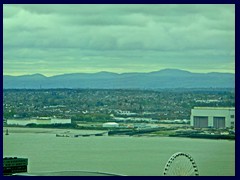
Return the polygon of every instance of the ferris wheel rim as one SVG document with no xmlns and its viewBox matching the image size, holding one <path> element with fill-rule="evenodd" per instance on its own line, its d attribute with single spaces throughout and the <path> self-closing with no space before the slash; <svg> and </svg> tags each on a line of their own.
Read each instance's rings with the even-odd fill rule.
<svg viewBox="0 0 240 180">
<path fill-rule="evenodd" d="M 164 167 L 164 171 L 163 174 L 164 176 L 168 176 L 167 173 L 169 169 L 171 164 L 173 163 L 176 158 L 180 156 L 184 156 L 188 159 L 192 166 L 194 175 L 197 176 L 199 175 L 198 169 L 196 163 L 190 154 L 182 152 L 179 152 L 175 153 L 172 155 L 171 156 L 168 160 Z"/>
</svg>

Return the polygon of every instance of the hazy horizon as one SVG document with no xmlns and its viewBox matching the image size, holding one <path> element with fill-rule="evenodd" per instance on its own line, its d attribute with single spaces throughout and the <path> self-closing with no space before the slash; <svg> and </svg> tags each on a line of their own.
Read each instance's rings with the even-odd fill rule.
<svg viewBox="0 0 240 180">
<path fill-rule="evenodd" d="M 28 74 L 34 74 L 38 73 L 47 76 L 52 76 L 61 74 L 84 73 L 94 73 L 104 71 L 117 73 L 140 72 L 150 72 L 157 71 L 168 68 L 185 70 L 196 73 L 220 72 L 225 73 L 235 73 L 235 6 L 230 4 L 216 4 L 212 5 L 206 4 L 190 4 L 168 5 L 160 4 L 156 5 L 126 4 L 117 5 L 101 4 L 89 5 L 85 4 L 71 5 L 35 5 L 19 4 L 17 5 L 3 4 L 3 46 L 4 50 L 3 57 L 3 74 L 16 76 Z"/>
<path fill-rule="evenodd" d="M 81 72 L 69 73 L 65 73 L 53 75 L 46 75 L 42 73 L 38 73 L 26 74 L 17 75 L 3 74 L 5 76 L 20 76 L 31 75 L 35 75 L 37 74 L 42 75 L 46 77 L 51 77 L 61 75 L 77 74 L 81 74 L 81 73 L 85 74 L 89 74 L 104 73 L 102 72 L 109 73 L 119 74 L 132 73 L 149 73 L 161 71 L 168 70 L 173 70 L 186 71 L 192 73 L 200 73 L 198 72 L 193 72 L 185 70 L 180 69 L 166 68 L 167 69 L 162 69 L 157 71 L 143 72 L 126 72 L 120 73 L 105 71 L 91 72 L 87 73 L 89 72 Z M 200 74 L 216 73 L 225 73 L 225 72 L 204 72 Z M 229 75 L 230 74 L 235 74 L 235 72 L 233 73 L 229 72 Z M 226 74 L 227 73 L 228 73 L 227 71 Z"/>
</svg>

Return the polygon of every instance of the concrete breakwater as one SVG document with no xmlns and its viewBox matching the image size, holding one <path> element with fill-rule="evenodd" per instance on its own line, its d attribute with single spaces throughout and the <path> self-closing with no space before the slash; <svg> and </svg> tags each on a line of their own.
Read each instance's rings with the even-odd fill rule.
<svg viewBox="0 0 240 180">
<path fill-rule="evenodd" d="M 56 137 L 81 137 L 98 136 L 103 136 L 110 135 L 108 136 L 117 135 L 127 135 L 131 136 L 133 135 L 144 134 L 153 132 L 158 131 L 161 129 L 159 128 L 148 128 L 146 129 L 140 129 L 136 130 L 130 129 L 125 129 L 111 130 L 104 132 L 98 133 L 94 133 L 78 134 L 72 134 L 67 132 L 59 134 L 56 134 Z"/>
<path fill-rule="evenodd" d="M 130 136 L 140 134 L 150 133 L 153 132 L 158 131 L 161 129 L 159 128 L 144 128 L 146 129 L 131 130 L 126 129 L 118 130 L 110 130 L 108 133 L 108 135 L 128 135 Z"/>
<path fill-rule="evenodd" d="M 214 135 L 208 134 L 172 134 L 168 136 L 171 137 L 184 137 L 195 138 L 199 138 L 214 139 L 230 139 L 234 140 L 235 139 L 235 135 L 218 135 L 212 134 Z"/>
</svg>

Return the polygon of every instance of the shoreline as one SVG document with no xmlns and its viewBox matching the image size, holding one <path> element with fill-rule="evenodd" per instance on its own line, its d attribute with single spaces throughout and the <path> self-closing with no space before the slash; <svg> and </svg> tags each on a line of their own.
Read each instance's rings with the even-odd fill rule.
<svg viewBox="0 0 240 180">
<path fill-rule="evenodd" d="M 5 135 L 6 129 L 8 129 L 10 136 L 12 132 L 13 133 L 31 133 L 37 134 L 39 133 L 50 134 L 67 133 L 65 132 L 72 133 L 78 133 L 95 132 L 105 132 L 101 130 L 88 130 L 74 129 L 52 128 L 45 128 L 25 127 L 3 127 L 3 132 Z"/>
<path fill-rule="evenodd" d="M 89 130 L 83 129 L 85 130 L 79 129 L 72 129 L 54 128 L 48 128 L 22 127 L 3 127 L 3 136 L 8 128 L 9 134 L 10 136 L 12 132 L 13 133 L 22 133 L 41 134 L 67 134 L 71 135 L 78 134 L 83 134 L 102 133 L 107 131 L 99 130 Z M 155 137 L 163 138 L 165 137 L 172 138 L 170 137 L 179 138 L 196 139 L 200 139 L 219 140 L 231 140 L 235 141 L 235 138 L 224 138 L 204 136 L 194 135 L 196 136 L 190 136 L 172 135 L 161 135 L 145 134 L 131 135 L 133 136 L 125 135 L 121 135 L 118 134 L 114 135 L 109 135 L 112 137 L 116 136 L 117 137 L 123 137 L 121 136 L 127 137 L 125 136 L 134 137 L 150 137 L 148 138 Z"/>
</svg>

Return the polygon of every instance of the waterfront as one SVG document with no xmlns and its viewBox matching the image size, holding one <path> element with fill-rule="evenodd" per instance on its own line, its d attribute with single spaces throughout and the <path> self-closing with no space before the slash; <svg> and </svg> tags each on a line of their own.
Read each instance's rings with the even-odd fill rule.
<svg viewBox="0 0 240 180">
<path fill-rule="evenodd" d="M 57 138 L 55 132 L 63 132 L 66 130 L 18 128 L 13 128 L 10 132 L 9 136 L 4 135 L 3 140 L 3 156 L 12 156 L 25 157 L 29 158 L 29 172 L 52 171 L 79 170 L 100 171 L 120 174 L 142 176 L 157 176 L 162 175 L 164 166 L 168 159 L 173 153 L 181 151 L 191 154 L 195 160 L 198 166 L 200 175 L 221 176 L 235 175 L 235 141 L 199 139 L 164 137 L 133 137 L 123 136 L 125 137 L 116 136 L 110 137 L 110 136 L 71 138 Z"/>
</svg>

